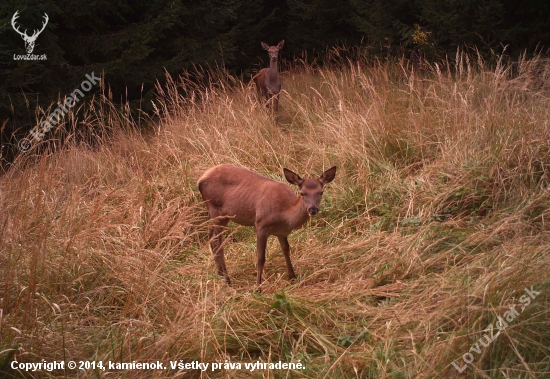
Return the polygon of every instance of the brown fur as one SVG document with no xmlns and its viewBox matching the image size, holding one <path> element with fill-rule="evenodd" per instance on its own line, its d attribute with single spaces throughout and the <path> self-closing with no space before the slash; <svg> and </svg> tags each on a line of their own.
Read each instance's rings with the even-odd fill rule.
<svg viewBox="0 0 550 379">
<path fill-rule="evenodd" d="M 218 273 L 223 276 L 229 285 L 230 281 L 227 271 L 222 243 L 222 231 L 230 220 L 245 226 L 255 226 L 257 231 L 257 285 L 260 286 L 265 259 L 265 252 L 268 236 L 273 235 L 277 236 L 284 254 L 289 278 L 294 279 L 295 275 L 290 258 L 290 248 L 287 237 L 291 232 L 304 224 L 310 216 L 318 213 L 321 199 L 323 186 L 333 180 L 336 173 L 336 166 L 329 169 L 318 178 L 310 179 L 303 179 L 288 169 L 283 169 L 287 181 L 298 186 L 300 190 L 301 196 L 296 197 L 289 187 L 283 183 L 267 178 L 249 170 L 230 165 L 224 164 L 211 168 L 204 173 L 198 182 L 198 186 L 209 213 L 212 223 L 209 232 L 211 246 L 218 268 Z"/>
</svg>

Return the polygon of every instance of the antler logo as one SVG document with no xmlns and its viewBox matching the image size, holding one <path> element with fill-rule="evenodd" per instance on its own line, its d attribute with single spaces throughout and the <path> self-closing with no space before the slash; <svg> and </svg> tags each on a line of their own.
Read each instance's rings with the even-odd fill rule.
<svg viewBox="0 0 550 379">
<path fill-rule="evenodd" d="M 36 40 L 40 34 L 45 28 L 49 20 L 48 15 L 44 12 L 44 17 L 45 21 L 44 22 L 41 30 L 35 30 L 31 37 L 27 35 L 26 32 L 27 29 L 23 32 L 20 31 L 16 25 L 16 20 L 19 16 L 18 15 L 18 11 L 16 11 L 12 18 L 11 23 L 14 30 L 19 33 L 25 42 L 25 48 L 27 53 L 31 54 L 34 48 Z"/>
</svg>

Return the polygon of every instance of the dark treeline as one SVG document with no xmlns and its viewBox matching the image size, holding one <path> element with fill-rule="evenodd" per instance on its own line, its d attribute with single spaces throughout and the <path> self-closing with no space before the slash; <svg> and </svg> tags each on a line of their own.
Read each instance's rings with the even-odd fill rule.
<svg viewBox="0 0 550 379">
<path fill-rule="evenodd" d="M 299 0 L 204 0 L 200 1 L 166 0 L 151 1 L 137 0 L 97 0 L 27 1 L 3 0 L 0 6 L 0 120 L 3 147 L 11 146 L 26 131 L 37 124 L 36 107 L 46 108 L 68 94 L 85 79 L 85 74 L 103 75 L 115 102 L 129 101 L 147 111 L 154 96 L 154 83 L 165 78 L 165 70 L 173 76 L 197 66 L 208 67 L 222 66 L 229 72 L 247 77 L 266 62 L 267 54 L 260 48 L 260 40 L 273 45 L 282 39 L 286 40 L 282 58 L 322 56 L 322 52 L 334 45 L 356 46 L 360 44 L 371 48 L 372 54 L 408 54 L 420 51 L 429 59 L 440 58 L 462 46 L 476 47 L 482 54 L 501 53 L 506 45 L 506 54 L 513 56 L 521 52 L 547 48 L 550 42 L 550 2 L 546 0 L 528 0 L 520 2 L 513 0 Z M 47 60 L 39 61 L 16 60 L 13 56 L 26 54 L 23 38 L 12 28 L 11 21 L 15 11 L 19 11 L 18 25 L 30 35 L 33 29 L 40 29 L 46 12 L 50 21 L 37 39 L 33 54 L 47 56 Z M 96 93 L 101 90 L 96 87 L 89 92 Z"/>
</svg>

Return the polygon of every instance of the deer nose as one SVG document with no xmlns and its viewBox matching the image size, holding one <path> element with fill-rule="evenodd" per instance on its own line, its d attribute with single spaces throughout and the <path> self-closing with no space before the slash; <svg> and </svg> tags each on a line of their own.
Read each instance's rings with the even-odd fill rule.
<svg viewBox="0 0 550 379">
<path fill-rule="evenodd" d="M 308 212 L 310 216 L 314 216 L 315 215 L 319 212 L 319 208 L 316 207 L 312 207 L 308 209 Z"/>
<path fill-rule="evenodd" d="M 277 57 L 275 56 L 274 56 L 270 59 L 273 61 L 277 61 Z"/>
</svg>

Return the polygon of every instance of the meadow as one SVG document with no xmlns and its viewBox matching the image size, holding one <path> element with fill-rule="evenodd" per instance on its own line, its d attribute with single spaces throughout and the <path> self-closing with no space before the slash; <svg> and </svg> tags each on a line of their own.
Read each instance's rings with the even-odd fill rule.
<svg viewBox="0 0 550 379">
<path fill-rule="evenodd" d="M 418 67 L 403 59 L 376 60 L 361 56 L 347 61 L 337 55 L 332 64 L 322 67 L 297 63 L 282 74 L 283 88 L 277 118 L 259 104 L 254 87 L 218 69 L 198 84 L 188 76 L 168 79 L 167 85 L 158 86 L 153 130 L 143 132 L 127 108 L 114 107 L 106 89 L 82 118 L 66 118 L 65 122 L 94 132 L 95 144 L 69 138 L 56 148 L 21 154 L 0 181 L 0 372 L 6 377 L 155 378 L 550 378 L 550 98 L 547 61 L 537 57 L 512 63 L 501 60 L 488 62 L 475 55 L 459 52 L 450 60 Z M 338 168 L 335 180 L 325 187 L 320 213 L 289 237 L 297 279 L 289 282 L 277 238 L 269 238 L 262 294 L 255 293 L 256 238 L 254 229 L 231 224 L 225 234 L 226 259 L 232 286 L 218 276 L 208 241 L 208 216 L 195 182 L 206 169 L 221 163 L 235 164 L 283 182 L 283 166 L 303 175 L 318 175 L 335 164 Z M 11 369 L 12 362 L 65 361 L 164 362 L 165 370 L 136 370 L 96 369 L 23 372 Z M 300 363 L 299 368 L 263 367 L 251 372 L 244 364 Z M 193 362 L 223 363 L 217 371 L 185 368 Z M 520 300 L 527 288 L 533 294 L 528 305 Z"/>
</svg>

